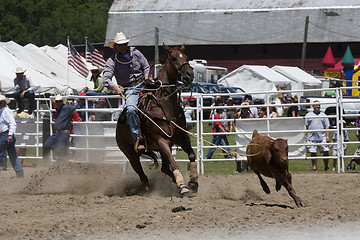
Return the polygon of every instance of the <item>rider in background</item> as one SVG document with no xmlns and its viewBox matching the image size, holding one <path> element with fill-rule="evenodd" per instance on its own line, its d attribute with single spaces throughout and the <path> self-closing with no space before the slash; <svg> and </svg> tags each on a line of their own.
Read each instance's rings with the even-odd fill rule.
<svg viewBox="0 0 360 240">
<path fill-rule="evenodd" d="M 126 110 L 127 120 L 131 131 L 134 144 L 134 150 L 137 152 L 144 151 L 145 147 L 143 141 L 139 135 L 138 112 L 136 108 L 139 99 L 138 95 L 144 84 L 144 80 L 149 80 L 150 67 L 148 62 L 144 55 L 138 50 L 133 47 L 129 47 L 128 44 L 131 38 L 126 38 L 125 33 L 121 32 L 115 35 L 114 39 L 108 43 L 108 46 L 114 49 L 115 53 L 107 60 L 103 70 L 103 80 L 104 86 L 112 89 L 117 94 L 126 98 L 126 103 L 127 112 Z M 113 75 L 116 78 L 117 84 L 113 84 L 112 80 Z M 125 92 L 119 86 L 126 88 Z"/>
</svg>

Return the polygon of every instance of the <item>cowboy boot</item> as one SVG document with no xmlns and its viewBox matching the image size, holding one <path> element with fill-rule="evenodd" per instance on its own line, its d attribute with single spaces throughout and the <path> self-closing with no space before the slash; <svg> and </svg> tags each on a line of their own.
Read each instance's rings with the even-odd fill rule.
<svg viewBox="0 0 360 240">
<path fill-rule="evenodd" d="M 140 124 L 140 120 L 138 116 L 139 136 L 137 138 L 136 142 L 134 146 L 134 148 L 135 152 L 140 153 L 142 153 L 146 151 L 146 148 L 144 144 L 144 138 L 143 138 L 141 129 Z"/>
</svg>

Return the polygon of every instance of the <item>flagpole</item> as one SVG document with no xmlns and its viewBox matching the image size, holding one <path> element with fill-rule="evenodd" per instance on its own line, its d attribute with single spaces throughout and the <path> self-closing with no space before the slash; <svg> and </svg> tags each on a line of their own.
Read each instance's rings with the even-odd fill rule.
<svg viewBox="0 0 360 240">
<path fill-rule="evenodd" d="M 88 37 L 86 36 L 85 36 L 85 63 L 89 62 L 88 61 L 87 56 L 88 55 L 87 52 L 88 52 L 87 45 L 87 41 Z M 87 82 L 85 77 L 85 87 L 87 87 Z"/>
<path fill-rule="evenodd" d="M 67 90 L 69 87 L 69 70 L 70 72 L 69 67 L 69 59 L 67 56 Z M 70 53 L 69 45 L 70 47 L 69 40 L 69 36 L 67 36 L 68 53 L 68 57 Z"/>
</svg>

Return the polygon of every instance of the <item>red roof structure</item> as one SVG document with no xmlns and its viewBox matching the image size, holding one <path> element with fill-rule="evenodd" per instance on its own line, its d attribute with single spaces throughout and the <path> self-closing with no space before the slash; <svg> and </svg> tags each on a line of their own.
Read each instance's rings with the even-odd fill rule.
<svg viewBox="0 0 360 240">
<path fill-rule="evenodd" d="M 330 46 L 329 46 L 324 58 L 323 57 L 322 63 L 324 66 L 328 66 L 333 67 L 335 66 L 335 60 L 332 53 L 331 48 Z"/>
</svg>

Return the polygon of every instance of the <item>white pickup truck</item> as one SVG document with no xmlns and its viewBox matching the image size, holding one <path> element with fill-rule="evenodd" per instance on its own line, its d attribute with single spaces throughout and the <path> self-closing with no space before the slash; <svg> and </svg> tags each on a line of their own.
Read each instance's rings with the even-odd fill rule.
<svg viewBox="0 0 360 240">
<path fill-rule="evenodd" d="M 318 97 L 304 96 L 300 98 L 300 103 L 309 103 L 309 105 L 306 105 L 300 106 L 300 114 L 303 115 L 313 110 L 312 106 L 314 102 L 314 101 L 318 100 L 320 103 L 320 107 L 321 111 L 328 115 L 336 115 L 336 97 Z M 345 115 L 352 114 L 359 114 L 360 108 L 360 98 L 358 97 L 351 97 L 343 96 L 341 100 L 338 102 L 342 103 L 343 112 L 343 116 L 347 123 L 351 123 L 354 122 L 357 117 L 355 116 L 348 116 L 348 117 Z M 336 119 L 334 118 L 329 118 L 331 125 L 335 125 L 336 123 Z"/>
</svg>

